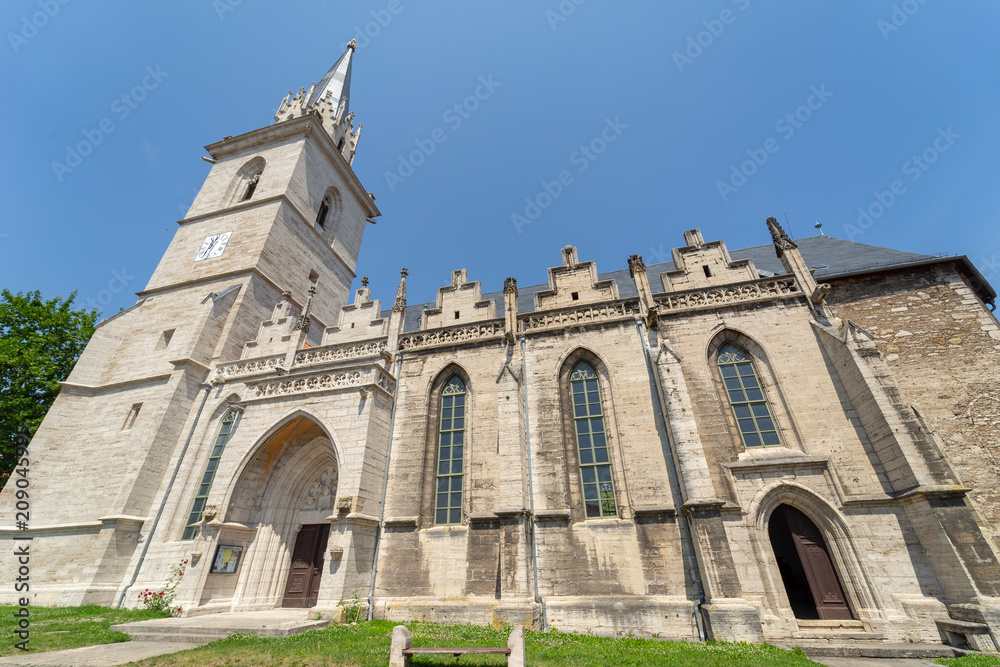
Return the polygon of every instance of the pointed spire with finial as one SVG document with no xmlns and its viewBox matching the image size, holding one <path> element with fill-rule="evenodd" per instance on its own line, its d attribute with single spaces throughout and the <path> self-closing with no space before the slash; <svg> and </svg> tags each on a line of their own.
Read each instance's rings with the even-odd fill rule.
<svg viewBox="0 0 1000 667">
<path fill-rule="evenodd" d="M 354 113 L 350 111 L 350 90 L 353 55 L 357 47 L 354 39 L 346 45 L 345 51 L 318 83 L 314 82 L 307 92 L 303 87 L 293 98 L 291 91 L 284 98 L 275 116 L 275 121 L 279 122 L 312 114 L 320 119 L 325 130 L 337 144 L 338 149 L 349 164 L 352 162 L 359 138 L 360 124 L 356 132 L 353 125 Z"/>
<path fill-rule="evenodd" d="M 309 315 L 313 298 L 316 291 L 316 285 L 314 284 L 309 288 L 306 302 L 295 326 L 295 330 L 300 330 L 304 333 L 308 332 L 310 325 L 310 319 Z"/>
<path fill-rule="evenodd" d="M 788 236 L 778 222 L 773 216 L 766 219 L 766 224 L 771 234 L 775 248 L 776 254 L 779 259 L 783 257 L 784 251 L 790 250 L 798 247 Z"/>
<path fill-rule="evenodd" d="M 404 267 L 401 271 L 401 278 L 397 290 L 397 292 L 392 310 L 398 312 L 404 311 L 406 307 L 406 278 L 408 274 L 408 270 Z"/>
</svg>

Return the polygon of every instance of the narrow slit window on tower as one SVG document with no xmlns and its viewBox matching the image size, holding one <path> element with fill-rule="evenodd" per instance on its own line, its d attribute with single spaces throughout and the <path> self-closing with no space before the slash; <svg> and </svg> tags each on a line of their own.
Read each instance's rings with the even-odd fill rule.
<svg viewBox="0 0 1000 667">
<path fill-rule="evenodd" d="M 711 277 L 712 275 L 710 268 L 708 265 L 703 265 L 703 270 L 706 277 Z"/>
<path fill-rule="evenodd" d="M 571 295 L 571 299 L 575 301 L 578 300 L 579 300 L 579 293 L 577 292 L 572 292 Z"/>
<path fill-rule="evenodd" d="M 131 407 L 129 412 L 126 417 L 121 430 L 126 431 L 131 430 L 137 418 L 143 403 L 134 403 Z"/>
<path fill-rule="evenodd" d="M 570 379 L 574 421 L 579 459 L 586 518 L 617 517 L 617 507 L 600 391 L 597 374 L 587 362 L 581 362 L 575 367 Z"/>
<path fill-rule="evenodd" d="M 464 465 L 466 390 L 465 385 L 457 376 L 453 376 L 447 382 L 442 390 L 438 448 L 434 523 L 438 525 L 460 524 L 462 520 L 462 505 Z"/>
<path fill-rule="evenodd" d="M 460 320 L 460 311 L 454 311 L 454 319 L 458 320 L 459 318 Z"/>
<path fill-rule="evenodd" d="M 253 195 L 259 182 L 261 173 L 256 173 L 248 179 L 245 191 L 241 201 L 248 201 Z"/>
<path fill-rule="evenodd" d="M 311 283 L 315 284 L 318 282 L 319 274 L 315 270 L 311 270 L 309 274 L 308 279 Z"/>
<path fill-rule="evenodd" d="M 205 509 L 209 493 L 225 446 L 235 430 L 238 414 L 238 410 L 228 409 L 222 421 L 206 467 L 198 488 L 197 495 L 194 501 L 182 536 L 182 540 L 191 540 L 198 536 L 203 513 Z"/>
<path fill-rule="evenodd" d="M 316 219 L 316 224 L 321 228 L 325 228 L 326 221 L 330 208 L 330 197 L 328 196 L 322 200 Z"/>
<path fill-rule="evenodd" d="M 751 358 L 741 350 L 733 345 L 727 343 L 720 351 L 718 357 L 718 365 L 741 437 L 746 447 L 769 446 L 782 445 L 768 402 Z"/>
</svg>

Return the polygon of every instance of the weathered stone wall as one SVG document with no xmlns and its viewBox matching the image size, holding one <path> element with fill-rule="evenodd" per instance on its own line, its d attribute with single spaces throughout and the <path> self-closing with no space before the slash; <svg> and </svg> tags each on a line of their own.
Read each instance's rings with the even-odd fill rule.
<svg viewBox="0 0 1000 667">
<path fill-rule="evenodd" d="M 853 320 L 873 336 L 878 347 L 912 405 L 943 446 L 947 458 L 962 484 L 972 489 L 969 496 L 996 551 L 1000 551 L 1000 457 L 1000 391 L 996 388 L 1000 370 L 1000 326 L 952 263 L 944 262 L 935 266 L 834 281 L 829 301 L 837 316 Z"/>
</svg>

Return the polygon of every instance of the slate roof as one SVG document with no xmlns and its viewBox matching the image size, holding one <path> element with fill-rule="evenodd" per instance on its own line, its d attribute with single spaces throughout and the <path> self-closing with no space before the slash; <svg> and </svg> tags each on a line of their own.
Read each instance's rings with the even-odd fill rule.
<svg viewBox="0 0 1000 667">
<path fill-rule="evenodd" d="M 806 264 L 815 269 L 814 276 L 820 280 L 861 272 L 933 261 L 940 256 L 913 253 L 826 236 L 812 236 L 795 240 Z M 784 274 L 785 270 L 775 253 L 773 244 L 768 244 L 730 251 L 731 259 L 752 259 L 758 271 L 778 275 Z M 620 298 L 637 297 L 636 289 L 627 269 L 598 274 L 601 280 L 612 279 L 616 281 Z M 518 286 L 518 310 L 520 314 L 534 311 L 534 293 L 549 288 L 547 283 L 528 286 Z M 437 307 L 434 302 L 423 304 L 407 305 L 404 333 L 419 330 L 421 313 L 426 308 Z M 651 288 L 654 294 L 661 292 L 660 274 L 675 269 L 672 262 L 646 263 Z M 494 300 L 499 317 L 503 311 L 503 292 L 498 291 L 483 294 L 483 300 Z M 386 310 L 382 315 L 387 318 L 390 311 Z"/>
</svg>

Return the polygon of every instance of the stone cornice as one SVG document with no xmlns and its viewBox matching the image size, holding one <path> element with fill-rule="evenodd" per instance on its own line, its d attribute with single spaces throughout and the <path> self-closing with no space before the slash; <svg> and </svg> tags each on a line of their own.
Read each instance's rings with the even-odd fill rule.
<svg viewBox="0 0 1000 667">
<path fill-rule="evenodd" d="M 139 384 L 165 382 L 171 378 L 172 373 L 166 373 L 99 385 L 87 385 L 65 381 L 58 382 L 62 391 L 87 395 L 91 395 L 105 391 L 118 389 Z"/>
</svg>

